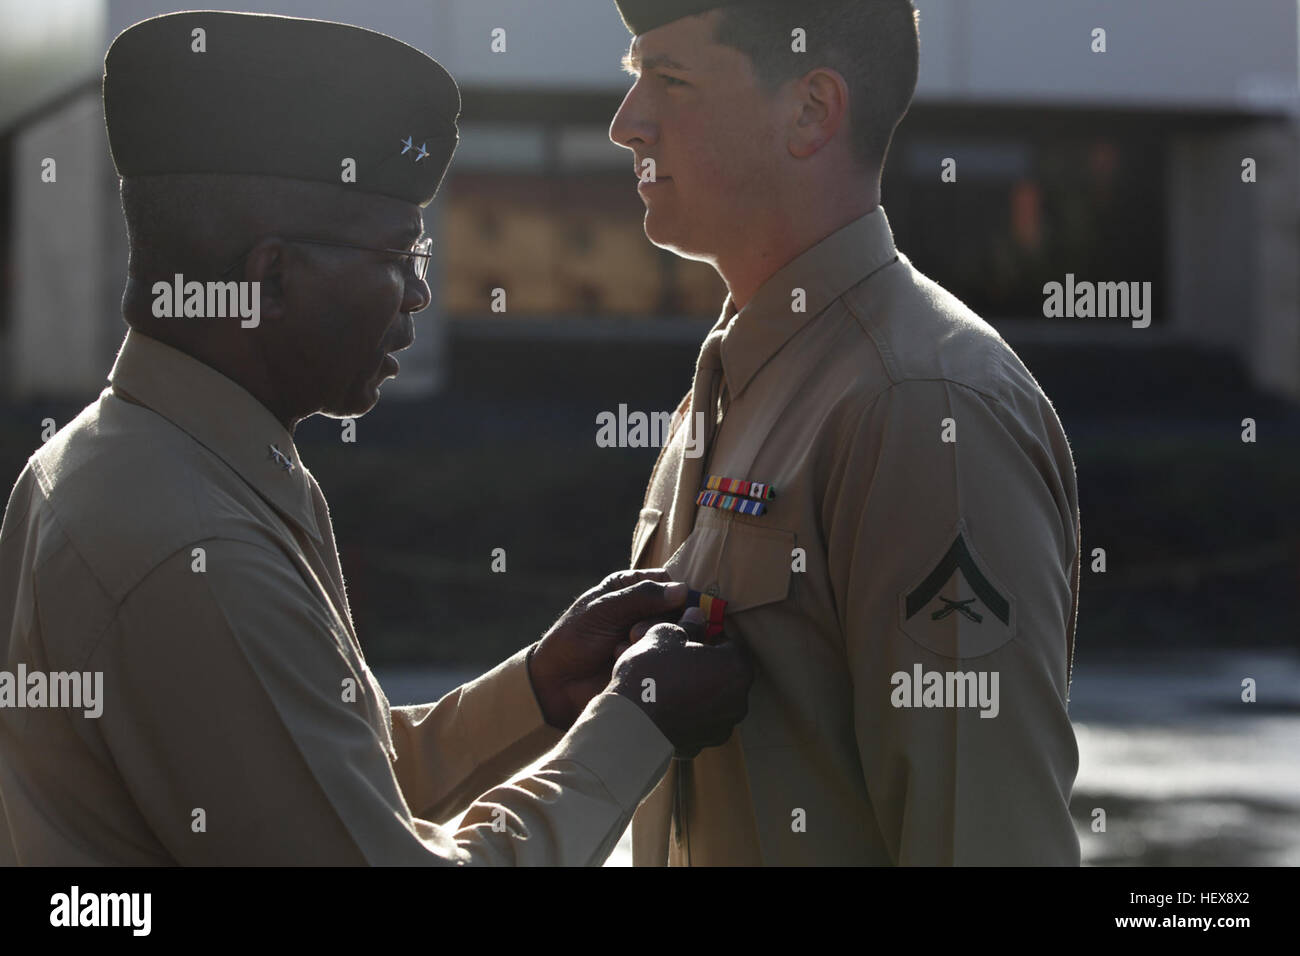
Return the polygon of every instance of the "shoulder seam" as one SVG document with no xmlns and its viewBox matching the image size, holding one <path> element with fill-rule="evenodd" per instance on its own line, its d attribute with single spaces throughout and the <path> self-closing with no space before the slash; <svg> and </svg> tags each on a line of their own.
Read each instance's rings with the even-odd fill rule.
<svg viewBox="0 0 1300 956">
<path fill-rule="evenodd" d="M 113 605 L 113 613 L 104 631 L 91 646 L 85 656 L 87 661 L 97 652 L 107 633 L 118 620 L 123 606 L 140 586 L 158 571 L 160 567 L 175 556 L 204 543 L 229 541 L 262 551 L 273 556 L 279 556 L 279 552 L 247 539 L 222 536 L 209 536 L 189 540 L 172 550 L 149 567 L 122 595 Z"/>
<path fill-rule="evenodd" d="M 897 371 L 894 354 L 887 344 L 877 336 L 863 314 L 851 299 L 849 293 L 860 286 L 861 282 L 840 297 L 841 302 L 852 317 L 859 330 L 875 347 L 890 382 L 890 386 L 909 381 L 942 381 L 971 390 L 1001 404 L 1005 404 L 1000 397 L 984 388 L 944 376 L 932 378 L 912 377 L 901 377 Z M 863 282 L 892 265 L 903 261 L 901 255 L 861 280 Z M 995 354 L 990 360 L 995 361 L 1000 357 Z M 920 274 L 914 267 L 910 270 Z"/>
</svg>

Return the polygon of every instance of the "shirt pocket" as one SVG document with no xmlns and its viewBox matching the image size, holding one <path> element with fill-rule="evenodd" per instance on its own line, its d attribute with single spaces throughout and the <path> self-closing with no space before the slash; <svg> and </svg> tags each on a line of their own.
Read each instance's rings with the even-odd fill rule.
<svg viewBox="0 0 1300 956">
<path fill-rule="evenodd" d="M 807 623 L 801 615 L 792 591 L 792 551 L 798 542 L 796 532 L 765 524 L 765 517 L 740 516 L 715 509 L 701 509 L 694 531 L 666 564 L 674 580 L 685 580 L 692 589 L 714 593 L 726 602 L 723 632 L 727 638 L 744 642 L 757 673 L 748 698 L 748 713 L 738 730 L 746 752 L 806 747 L 808 741 L 818 739 L 824 695 L 817 687 L 817 676 L 809 661 Z"/>
<path fill-rule="evenodd" d="M 691 588 L 717 596 L 726 602 L 726 616 L 785 600 L 789 593 L 792 553 L 797 538 L 794 532 L 764 524 L 762 519 L 706 508 L 700 510 L 694 531 L 666 564 L 674 580 L 685 580 Z"/>
<path fill-rule="evenodd" d="M 638 567 L 659 524 L 663 513 L 658 509 L 644 508 L 640 512 L 637 526 L 634 533 L 629 567 L 634 569 Z"/>
</svg>

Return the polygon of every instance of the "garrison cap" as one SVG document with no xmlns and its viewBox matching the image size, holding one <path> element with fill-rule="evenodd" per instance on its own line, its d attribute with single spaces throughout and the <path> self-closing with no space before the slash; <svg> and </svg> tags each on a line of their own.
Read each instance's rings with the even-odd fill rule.
<svg viewBox="0 0 1300 956">
<path fill-rule="evenodd" d="M 722 6 L 742 6 L 748 0 L 614 0 L 626 27 L 636 36 L 689 15 L 701 14 Z"/>
<path fill-rule="evenodd" d="M 327 183 L 425 206 L 432 200 L 449 164 L 458 139 L 459 90 L 448 72 L 429 55 L 384 34 L 336 22 L 259 14 L 200 11 L 165 15 L 138 22 L 117 36 L 106 54 L 103 87 L 104 111 L 112 157 L 120 177 L 172 173 L 223 173 L 274 176 Z M 355 183 L 343 181 L 344 159 L 356 160 Z"/>
</svg>

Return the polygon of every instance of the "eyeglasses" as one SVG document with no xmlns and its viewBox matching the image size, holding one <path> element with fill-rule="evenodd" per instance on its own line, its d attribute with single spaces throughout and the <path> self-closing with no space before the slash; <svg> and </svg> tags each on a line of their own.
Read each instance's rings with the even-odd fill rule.
<svg viewBox="0 0 1300 956">
<path fill-rule="evenodd" d="M 285 241 L 321 245 L 406 256 L 409 270 L 413 272 L 416 278 L 423 280 L 427 274 L 433 242 L 432 238 L 428 237 L 417 240 L 409 249 L 401 249 L 381 247 L 373 247 L 340 241 L 303 237 L 277 236 Z M 251 248 L 245 252 L 220 275 L 223 279 L 238 266 L 253 249 Z"/>
</svg>

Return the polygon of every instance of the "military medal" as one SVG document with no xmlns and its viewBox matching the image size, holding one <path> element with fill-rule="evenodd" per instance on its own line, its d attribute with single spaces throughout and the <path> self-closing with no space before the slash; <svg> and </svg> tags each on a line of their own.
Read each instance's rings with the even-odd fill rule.
<svg viewBox="0 0 1300 956">
<path fill-rule="evenodd" d="M 710 476 L 706 484 L 706 490 L 715 491 L 746 497 L 758 500 L 772 500 L 775 496 L 775 490 L 769 484 L 739 479 L 734 479 L 717 476 Z"/>
<path fill-rule="evenodd" d="M 701 491 L 696 500 L 697 506 L 709 507 L 736 512 L 747 515 L 760 516 L 766 512 L 766 502 L 775 498 L 775 491 L 770 484 L 710 475 L 706 483 L 705 490 Z"/>
<path fill-rule="evenodd" d="M 687 599 L 687 607 L 699 607 L 704 613 L 706 621 L 705 628 L 706 637 L 715 637 L 722 632 L 725 613 L 726 601 L 707 593 L 689 589 Z"/>
<path fill-rule="evenodd" d="M 702 491 L 697 497 L 696 502 L 697 506 L 711 507 L 750 515 L 759 516 L 765 512 L 767 506 L 762 502 L 747 498 L 725 494 L 717 491 Z"/>
</svg>

